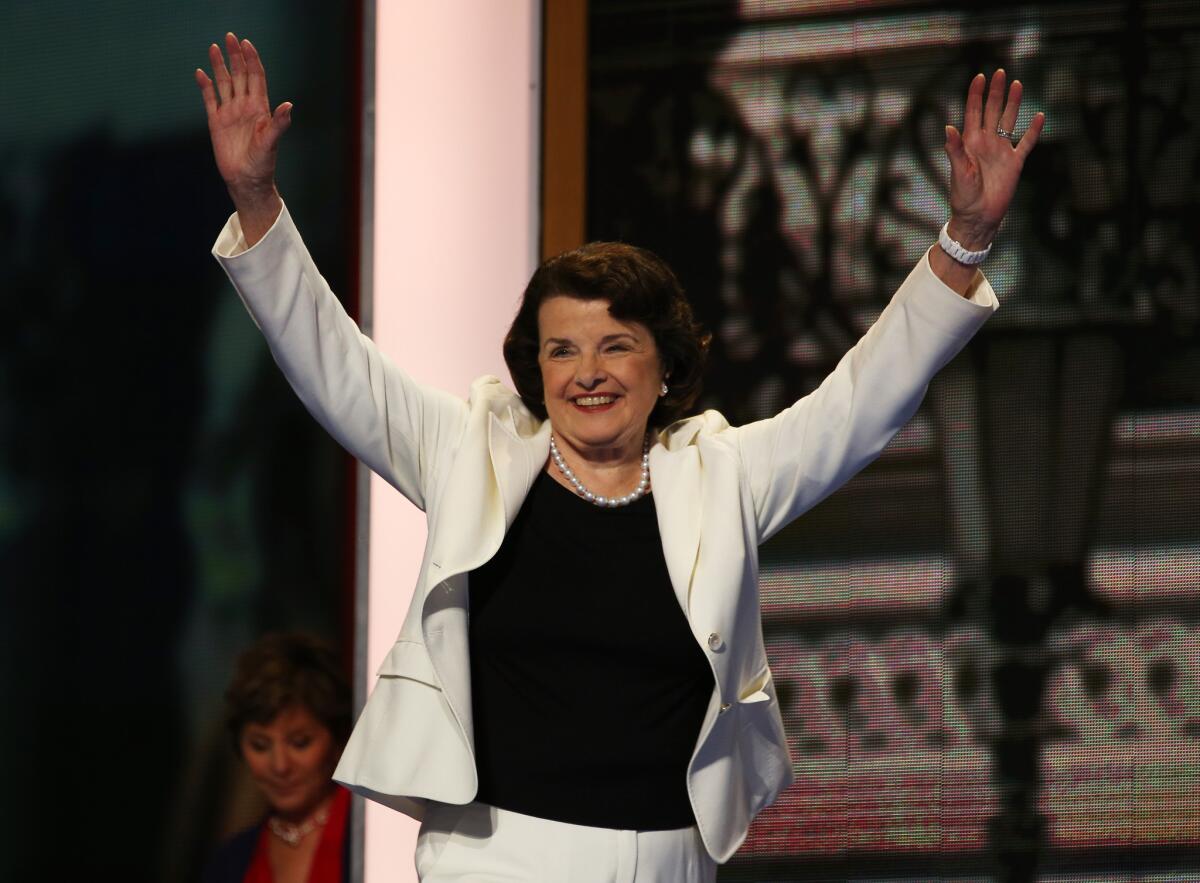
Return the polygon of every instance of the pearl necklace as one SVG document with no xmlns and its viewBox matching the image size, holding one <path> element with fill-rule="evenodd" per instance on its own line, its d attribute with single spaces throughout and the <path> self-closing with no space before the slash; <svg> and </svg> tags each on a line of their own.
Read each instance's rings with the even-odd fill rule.
<svg viewBox="0 0 1200 883">
<path fill-rule="evenodd" d="M 587 489 L 566 463 L 557 447 L 553 434 L 550 435 L 550 451 L 554 463 L 580 496 L 597 506 L 614 508 L 627 505 L 641 498 L 650 488 L 649 456 L 650 436 L 646 436 L 643 447 L 640 481 L 635 490 L 625 496 L 617 497 L 607 497 L 596 494 Z"/>
<path fill-rule="evenodd" d="M 291 824 L 273 816 L 269 818 L 268 825 L 271 832 L 292 847 L 297 847 L 306 836 L 325 824 L 328 818 L 328 809 L 323 809 L 314 817 L 301 824 Z"/>
</svg>

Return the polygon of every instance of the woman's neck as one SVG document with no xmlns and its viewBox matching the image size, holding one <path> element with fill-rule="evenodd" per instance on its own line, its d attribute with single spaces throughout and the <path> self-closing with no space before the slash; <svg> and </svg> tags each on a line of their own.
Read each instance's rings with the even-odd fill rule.
<svg viewBox="0 0 1200 883">
<path fill-rule="evenodd" d="M 331 781 L 318 800 L 307 808 L 303 808 L 297 811 L 287 813 L 281 812 L 272 808 L 272 815 L 282 821 L 292 825 L 301 825 L 316 817 L 321 813 L 327 811 L 331 803 L 337 787 L 335 783 Z"/>
<path fill-rule="evenodd" d="M 620 496 L 630 493 L 639 483 L 642 473 L 642 456 L 646 449 L 645 433 L 634 442 L 612 446 L 577 446 L 553 432 L 557 449 L 565 464 L 591 493 L 604 496 Z M 562 485 L 574 490 L 573 484 L 557 465 L 553 456 L 547 459 L 546 467 L 551 476 Z"/>
</svg>

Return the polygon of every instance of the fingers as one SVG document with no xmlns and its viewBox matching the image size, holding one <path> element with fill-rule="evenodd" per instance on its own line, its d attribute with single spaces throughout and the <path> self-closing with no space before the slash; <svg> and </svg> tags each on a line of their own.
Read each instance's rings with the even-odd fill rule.
<svg viewBox="0 0 1200 883">
<path fill-rule="evenodd" d="M 209 48 L 209 57 L 218 93 L 222 104 L 230 100 L 232 96 L 232 83 L 220 49 L 214 42 Z"/>
<path fill-rule="evenodd" d="M 946 140 L 944 147 L 950 163 L 950 180 L 952 195 L 957 188 L 968 185 L 975 179 L 977 167 L 966 147 L 963 136 L 952 126 L 945 126 Z"/>
<path fill-rule="evenodd" d="M 945 128 L 946 140 L 944 148 L 951 161 L 952 168 L 960 162 L 966 159 L 965 150 L 961 134 L 952 126 L 947 125 Z"/>
<path fill-rule="evenodd" d="M 195 79 L 201 91 L 207 116 L 210 121 L 214 118 L 218 110 L 218 105 L 212 81 L 209 78 L 201 69 L 197 68 L 195 72 Z"/>
<path fill-rule="evenodd" d="M 963 132 L 970 132 L 980 128 L 982 124 L 982 98 L 986 81 L 983 74 L 979 73 L 972 79 L 968 91 L 964 116 Z"/>
<path fill-rule="evenodd" d="M 262 98 L 265 105 L 267 96 L 265 70 L 255 47 L 247 40 L 240 40 L 230 31 L 224 38 L 225 51 L 229 57 L 228 68 L 220 47 L 215 42 L 209 46 L 209 56 L 216 93 L 220 100 L 219 105 L 209 108 L 206 97 L 206 107 L 210 114 L 230 100 L 245 96 Z M 197 81 L 203 93 L 205 86 L 198 77 Z M 203 81 L 209 82 L 206 76 Z"/>
<path fill-rule="evenodd" d="M 1016 151 L 1022 162 L 1029 154 L 1036 144 L 1045 123 L 1045 114 L 1039 111 L 1033 118 L 1029 126 L 1016 146 Z"/>
<path fill-rule="evenodd" d="M 999 124 L 1004 104 L 1006 77 L 1004 69 L 997 69 L 992 76 L 983 118 L 983 126 L 987 132 L 993 132 Z"/>
<path fill-rule="evenodd" d="M 1014 80 L 1009 87 L 1008 98 L 1002 114 L 999 121 L 998 126 L 1009 132 L 1015 132 L 1023 91 L 1023 87 L 1019 80 Z"/>
<path fill-rule="evenodd" d="M 251 43 L 248 39 L 244 39 L 241 45 L 247 71 L 247 84 L 248 94 L 253 97 L 262 97 L 266 102 L 267 89 L 265 69 L 255 47 Z"/>
<path fill-rule="evenodd" d="M 225 47 L 229 58 L 232 81 L 232 92 L 235 97 L 246 94 L 247 86 L 247 75 L 246 64 L 240 42 L 233 33 L 229 32 L 225 36 Z"/>
<path fill-rule="evenodd" d="M 270 124 L 265 137 L 264 147 L 268 150 L 274 150 L 279 140 L 290 126 L 291 122 L 292 102 L 283 102 L 276 109 L 271 118 Z"/>
<path fill-rule="evenodd" d="M 291 115 L 293 106 L 291 102 L 282 102 L 273 114 L 272 121 L 276 140 L 287 130 L 291 123 Z"/>
</svg>

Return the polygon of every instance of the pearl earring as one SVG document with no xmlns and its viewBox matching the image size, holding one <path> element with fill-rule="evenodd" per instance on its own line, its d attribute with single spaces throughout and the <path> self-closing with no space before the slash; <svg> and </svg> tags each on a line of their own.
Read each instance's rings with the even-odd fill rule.
<svg viewBox="0 0 1200 883">
<path fill-rule="evenodd" d="M 660 396 L 665 396 L 669 393 L 669 388 L 665 381 L 662 381 L 660 388 Z"/>
</svg>

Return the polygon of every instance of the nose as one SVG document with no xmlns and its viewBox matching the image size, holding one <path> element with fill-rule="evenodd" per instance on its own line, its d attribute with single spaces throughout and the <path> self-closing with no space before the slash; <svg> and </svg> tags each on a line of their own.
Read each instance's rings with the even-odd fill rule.
<svg viewBox="0 0 1200 883">
<path fill-rule="evenodd" d="M 270 757 L 270 764 L 271 772 L 278 776 L 284 776 L 289 772 L 292 765 L 290 755 L 286 748 L 277 747 L 272 750 Z"/>
<path fill-rule="evenodd" d="M 593 389 L 606 379 L 599 357 L 594 353 L 584 353 L 578 361 L 575 380 L 578 385 L 588 390 Z"/>
</svg>

